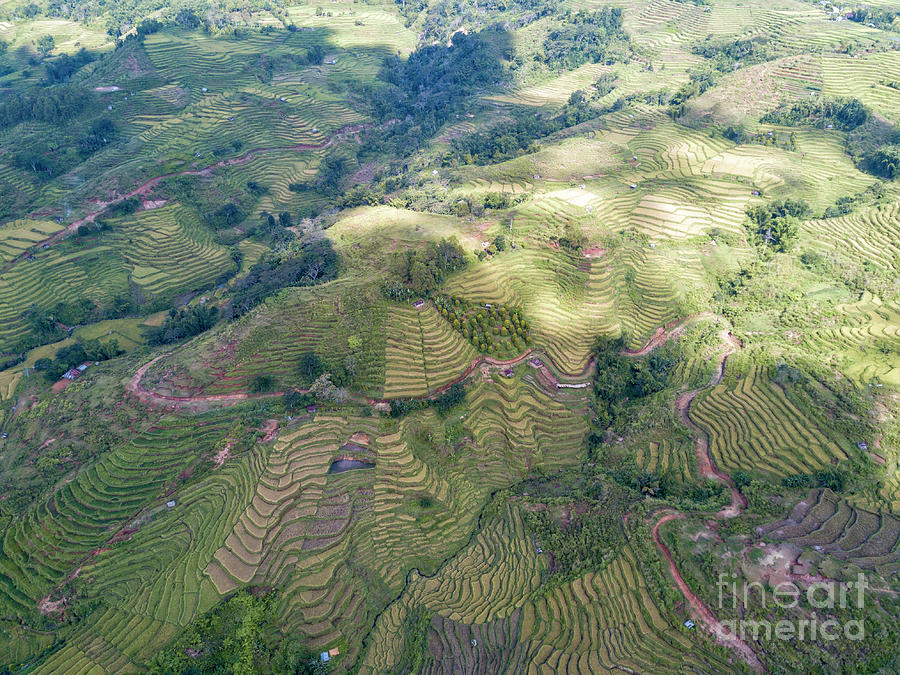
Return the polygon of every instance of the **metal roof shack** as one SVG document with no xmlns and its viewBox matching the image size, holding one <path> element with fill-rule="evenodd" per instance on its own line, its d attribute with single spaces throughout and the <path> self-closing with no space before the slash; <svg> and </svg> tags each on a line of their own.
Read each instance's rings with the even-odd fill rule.
<svg viewBox="0 0 900 675">
<path fill-rule="evenodd" d="M 528 364 L 532 367 L 535 368 L 541 368 L 543 365 L 542 361 L 535 357 L 533 357 L 528 360 Z"/>
</svg>

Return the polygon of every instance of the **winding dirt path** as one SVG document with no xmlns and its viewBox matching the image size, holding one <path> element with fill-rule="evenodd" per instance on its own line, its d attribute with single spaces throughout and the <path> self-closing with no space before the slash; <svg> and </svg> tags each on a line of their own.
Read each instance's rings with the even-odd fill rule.
<svg viewBox="0 0 900 675">
<path fill-rule="evenodd" d="M 81 225 L 93 223 L 97 217 L 113 206 L 133 197 L 146 196 L 163 180 L 177 176 L 209 176 L 217 168 L 238 166 L 248 163 L 263 154 L 278 151 L 305 151 L 325 149 L 340 140 L 369 128 L 370 124 L 348 126 L 340 128 L 322 144 L 297 144 L 286 146 L 277 146 L 253 149 L 238 157 L 222 160 L 203 168 L 178 171 L 166 173 L 147 180 L 129 191 L 107 201 L 95 200 L 96 209 L 70 224 L 64 229 L 45 239 L 35 242 L 16 257 L 11 259 L 0 269 L 0 273 L 5 272 L 15 264 L 28 257 L 36 249 L 46 245 L 52 245 L 75 233 Z M 28 216 L 35 217 L 36 213 Z"/>
<path fill-rule="evenodd" d="M 287 392 L 281 391 L 258 393 L 243 392 L 227 394 L 211 395 L 175 396 L 161 394 L 147 389 L 142 384 L 142 379 L 153 364 L 168 354 L 161 354 L 137 369 L 125 386 L 125 391 L 145 404 L 167 407 L 171 409 L 214 405 L 226 407 L 248 400 L 258 400 L 282 396 Z M 517 365 L 532 355 L 533 351 L 529 349 L 519 356 L 508 360 L 502 360 L 487 356 L 474 359 L 461 375 L 449 382 L 425 394 L 413 398 L 430 398 L 443 394 L 453 385 L 466 379 L 479 367 L 484 364 L 500 367 Z M 387 399 L 366 398 L 365 401 L 371 405 L 389 403 Z M 308 393 L 308 390 L 298 389 L 303 393 Z"/>
<path fill-rule="evenodd" d="M 681 420 L 695 435 L 695 450 L 701 474 L 706 478 L 720 481 L 727 486 L 731 494 L 731 504 L 716 514 L 716 518 L 723 519 L 734 517 L 747 507 L 747 499 L 738 490 L 730 476 L 718 468 L 711 456 L 708 434 L 690 419 L 690 406 L 695 397 L 703 390 L 717 385 L 723 380 L 727 358 L 743 346 L 740 341 L 727 328 L 719 334 L 724 347 L 720 353 L 716 369 L 706 387 L 684 392 L 675 400 L 675 407 Z M 654 541 L 667 561 L 669 571 L 676 585 L 701 625 L 714 636 L 719 643 L 737 652 L 746 663 L 757 672 L 764 672 L 765 668 L 752 648 L 720 622 L 691 589 L 683 578 L 669 549 L 662 540 L 659 531 L 660 527 L 669 521 L 684 518 L 683 514 L 667 510 L 654 524 L 651 531 Z"/>
<path fill-rule="evenodd" d="M 717 468 L 709 453 L 709 439 L 707 434 L 690 419 L 690 404 L 703 389 L 718 385 L 723 379 L 727 357 L 743 346 L 727 329 L 720 334 L 724 347 L 720 354 L 716 370 L 706 387 L 685 392 L 676 399 L 675 406 L 683 423 L 694 432 L 696 439 L 695 449 L 701 473 L 704 477 L 721 481 L 731 491 L 731 504 L 716 515 L 721 519 L 737 516 L 747 506 L 747 500 L 737 489 L 730 476 Z M 702 626 L 711 633 L 720 644 L 733 650 L 755 671 L 764 672 L 764 667 L 749 645 L 731 632 L 713 614 L 690 588 L 681 574 L 669 549 L 663 542 L 659 532 L 660 527 L 671 520 L 685 518 L 682 514 L 667 510 L 652 526 L 652 537 L 666 560 L 673 580 Z M 254 398 L 269 398 L 283 395 L 283 391 L 259 394 L 238 393 L 218 395 L 177 397 L 159 394 L 145 389 L 140 382 L 151 366 L 168 354 L 162 354 L 140 367 L 126 385 L 126 391 L 146 403 L 157 404 L 161 403 L 172 408 L 212 404 L 226 406 Z M 442 394 L 453 385 L 466 379 L 484 363 L 498 368 L 520 364 L 531 356 L 539 356 L 545 363 L 550 360 L 546 354 L 529 349 L 513 359 L 503 360 L 485 356 L 474 359 L 460 376 L 419 398 L 431 397 Z M 692 320 L 714 316 L 708 312 L 684 318 L 670 327 L 660 328 L 641 349 L 623 352 L 630 356 L 643 356 L 679 334 Z M 277 431 L 277 422 L 268 419 L 264 441 L 270 440 Z M 365 399 L 371 405 L 383 405 L 386 401 L 378 399 Z M 587 374 L 593 365 L 592 359 L 586 366 L 582 375 Z"/>
<path fill-rule="evenodd" d="M 710 444 L 708 434 L 690 419 L 690 406 L 694 399 L 701 391 L 718 385 L 723 378 L 727 357 L 738 350 L 742 346 L 739 340 L 726 330 L 720 334 L 724 347 L 719 357 L 717 368 L 706 387 L 685 392 L 678 396 L 675 402 L 675 407 L 683 424 L 692 430 L 695 436 L 695 451 L 701 474 L 704 478 L 716 480 L 726 485 L 731 493 L 731 504 L 717 514 L 721 518 L 730 518 L 739 515 L 740 511 L 747 507 L 747 499 L 737 488 L 730 476 L 717 467 L 710 453 Z"/>
<path fill-rule="evenodd" d="M 679 571 L 671 553 L 662 540 L 658 529 L 664 524 L 672 520 L 684 518 L 683 514 L 668 512 L 656 521 L 652 528 L 652 537 L 668 563 L 669 570 L 676 584 L 701 624 L 714 636 L 719 643 L 737 652 L 749 666 L 758 672 L 762 672 L 764 668 L 756 655 L 748 645 L 719 621 L 715 617 L 695 593 L 691 590 Z"/>
<path fill-rule="evenodd" d="M 686 330 L 689 325 L 698 320 L 712 318 L 716 316 L 711 312 L 706 311 L 674 320 L 659 328 L 642 347 L 636 350 L 628 349 L 623 350 L 621 353 L 627 356 L 638 357 L 644 356 L 655 349 L 664 345 L 668 340 L 676 338 Z"/>
<path fill-rule="evenodd" d="M 467 379 L 479 368 L 485 364 L 495 368 L 516 366 L 531 357 L 538 357 L 544 365 L 540 368 L 548 383 L 560 388 L 577 388 L 581 385 L 587 386 L 589 379 L 585 380 L 592 372 L 595 366 L 595 357 L 591 356 L 580 373 L 565 375 L 563 379 L 554 374 L 554 370 L 561 372 L 546 353 L 529 348 L 525 352 L 513 358 L 504 360 L 489 356 L 480 356 L 473 359 L 461 374 L 445 384 L 423 395 L 412 397 L 417 399 L 432 398 L 445 393 L 450 387 Z M 251 394 L 246 392 L 212 395 L 171 396 L 158 393 L 144 388 L 141 382 L 148 369 L 161 358 L 163 354 L 140 367 L 126 385 L 126 391 L 146 404 L 167 407 L 172 409 L 197 407 L 211 405 L 226 407 L 248 400 L 274 398 L 284 395 L 284 391 Z M 623 354 L 634 357 L 643 356 L 681 334 L 689 324 L 699 319 L 712 318 L 713 314 L 708 311 L 676 320 L 660 328 L 639 350 L 623 350 Z M 368 404 L 376 406 L 388 403 L 387 399 L 365 398 Z"/>
<path fill-rule="evenodd" d="M 269 392 L 253 394 L 244 392 L 230 394 L 183 396 L 171 396 L 157 393 L 143 387 L 141 380 L 152 365 L 168 354 L 159 355 L 139 368 L 126 384 L 125 391 L 147 405 L 161 405 L 172 408 L 196 407 L 200 405 L 215 404 L 225 407 L 247 400 L 281 397 L 285 392 Z"/>
</svg>

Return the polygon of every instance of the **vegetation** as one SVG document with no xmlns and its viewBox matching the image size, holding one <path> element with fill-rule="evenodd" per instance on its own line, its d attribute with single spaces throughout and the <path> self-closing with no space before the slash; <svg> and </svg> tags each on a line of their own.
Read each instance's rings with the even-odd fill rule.
<svg viewBox="0 0 900 675">
<path fill-rule="evenodd" d="M 628 38 L 622 28 L 623 12 L 621 8 L 608 6 L 594 12 L 582 10 L 563 16 L 560 28 L 550 31 L 543 45 L 546 62 L 553 68 L 575 68 L 585 63 L 614 63 L 627 57 L 629 50 Z"/>
<path fill-rule="evenodd" d="M 553 0 L 382 0 L 312 4 L 223 0 L 46 2 L 0 2 L 0 487 L 0 671 L 37 673 L 204 672 L 703 672 L 768 671 L 896 672 L 900 425 L 895 411 L 900 373 L 900 194 L 897 187 L 900 60 L 890 38 L 898 23 L 890 7 L 835 7 L 717 0 L 572 5 Z M 716 637 L 716 622 L 741 619 L 866 620 L 864 640 L 746 640 L 750 653 Z M 804 591 L 815 581 L 854 581 L 859 570 L 872 578 L 864 608 L 760 608 L 758 594 L 789 578 Z M 734 605 L 716 597 L 721 573 L 735 580 Z"/>
<path fill-rule="evenodd" d="M 211 328 L 215 323 L 218 316 L 218 310 L 215 306 L 196 305 L 185 309 L 172 309 L 165 321 L 160 327 L 150 330 L 147 337 L 150 344 L 159 345 L 168 344 L 197 335 Z"/>
<path fill-rule="evenodd" d="M 390 299 L 403 300 L 418 296 L 427 296 L 438 289 L 446 275 L 460 269 L 466 265 L 467 259 L 465 252 L 458 243 L 449 239 L 445 239 L 439 242 L 430 242 L 422 249 L 409 249 L 394 256 L 392 262 L 392 278 L 384 285 L 384 294 Z"/>
<path fill-rule="evenodd" d="M 775 251 L 785 252 L 790 250 L 799 236 L 800 229 L 799 225 L 800 219 L 809 214 L 809 206 L 804 201 L 787 199 L 751 208 L 747 213 L 749 220 L 748 231 L 753 241 L 764 249 L 770 248 Z"/>
<path fill-rule="evenodd" d="M 267 634 L 277 626 L 274 595 L 255 590 L 237 593 L 188 625 L 169 647 L 154 658 L 148 672 L 159 673 L 215 672 L 222 671 L 249 673 L 294 673 L 311 675 L 327 672 L 316 653 L 299 646 L 283 644 L 275 648 L 267 643 Z"/>
<path fill-rule="evenodd" d="M 665 388 L 670 374 L 676 364 L 676 358 L 670 349 L 655 350 L 645 360 L 628 358 L 622 352 L 626 346 L 622 338 L 613 340 L 599 340 L 595 350 L 597 372 L 593 384 L 598 404 L 598 420 L 603 427 L 609 426 L 616 418 L 624 413 L 628 403 L 656 393 Z"/>
<path fill-rule="evenodd" d="M 770 123 L 796 126 L 805 125 L 813 125 L 822 128 L 834 128 L 844 131 L 851 131 L 862 125 L 868 120 L 871 113 L 862 102 L 857 99 L 816 97 L 816 99 L 795 104 L 787 108 L 774 111 L 762 117 L 760 121 Z"/>
</svg>

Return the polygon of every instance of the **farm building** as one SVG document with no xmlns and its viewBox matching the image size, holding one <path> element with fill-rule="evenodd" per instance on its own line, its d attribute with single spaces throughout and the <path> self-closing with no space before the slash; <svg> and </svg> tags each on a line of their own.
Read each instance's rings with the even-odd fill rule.
<svg viewBox="0 0 900 675">
<path fill-rule="evenodd" d="M 333 648 L 326 651 L 321 652 L 320 657 L 320 661 L 323 663 L 327 663 L 333 658 L 339 655 L 340 653 L 338 648 Z"/>
<path fill-rule="evenodd" d="M 85 363 L 73 368 L 65 372 L 62 377 L 68 380 L 74 380 L 81 376 L 86 369 L 87 369 L 89 364 Z"/>
</svg>

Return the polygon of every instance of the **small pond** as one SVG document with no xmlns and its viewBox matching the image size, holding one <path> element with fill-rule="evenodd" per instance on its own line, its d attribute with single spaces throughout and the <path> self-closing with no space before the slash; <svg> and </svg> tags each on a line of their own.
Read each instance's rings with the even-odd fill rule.
<svg viewBox="0 0 900 675">
<path fill-rule="evenodd" d="M 332 463 L 328 471 L 329 474 L 341 473 L 347 471 L 357 469 L 368 469 L 375 468 L 375 463 L 349 459 L 338 459 Z"/>
</svg>

